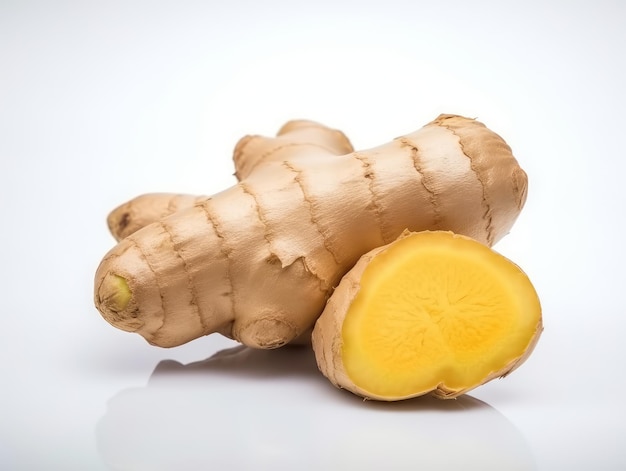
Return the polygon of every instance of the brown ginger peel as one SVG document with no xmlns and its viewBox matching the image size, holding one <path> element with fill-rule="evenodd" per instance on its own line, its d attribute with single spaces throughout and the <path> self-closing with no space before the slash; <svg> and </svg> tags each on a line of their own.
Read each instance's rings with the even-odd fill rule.
<svg viewBox="0 0 626 471">
<path fill-rule="evenodd" d="M 394 241 L 403 231 L 450 230 L 473 238 L 490 246 L 507 233 L 521 210 L 526 198 L 526 177 L 504 141 L 478 121 L 453 115 L 443 115 L 420 129 L 371 150 L 344 153 L 349 142 L 331 148 L 324 145 L 293 145 L 282 141 L 278 150 L 253 153 L 258 158 L 238 167 L 239 183 L 225 191 L 148 224 L 121 240 L 104 258 L 95 275 L 95 303 L 105 319 L 122 329 L 139 333 L 151 343 L 169 348 L 217 331 L 252 347 L 271 348 L 283 345 L 313 326 L 337 284 L 364 253 Z M 111 274 L 124 279 L 131 296 L 123 310 L 110 303 L 116 297 L 103 288 L 103 280 Z M 239 150 L 257 146 L 275 148 L 277 138 L 256 137 L 239 142 Z"/>
<path fill-rule="evenodd" d="M 245 136 L 238 142 L 233 155 L 236 176 L 238 180 L 244 179 L 257 165 L 269 162 L 323 151 L 338 155 L 346 154 L 352 152 L 353 148 L 349 140 L 341 131 L 329 128 L 309 120 L 294 120 L 285 124 L 278 132 L 276 137 L 271 139 L 256 135 Z M 169 193 L 151 193 L 138 196 L 114 209 L 107 217 L 107 224 L 112 235 L 118 241 L 147 225 L 183 209 L 190 208 L 206 200 L 209 196 Z"/>
</svg>

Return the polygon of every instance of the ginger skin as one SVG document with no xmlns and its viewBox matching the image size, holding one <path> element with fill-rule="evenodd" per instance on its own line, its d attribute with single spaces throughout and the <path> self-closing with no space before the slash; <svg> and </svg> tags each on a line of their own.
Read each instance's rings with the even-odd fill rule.
<svg viewBox="0 0 626 471">
<path fill-rule="evenodd" d="M 95 302 L 103 317 L 119 328 L 141 334 L 152 344 L 169 348 L 217 331 L 254 348 L 275 348 L 285 344 L 312 327 L 338 283 L 364 253 L 394 241 L 403 231 L 450 230 L 491 246 L 509 231 L 525 202 L 527 178 L 504 141 L 478 121 L 453 115 L 442 115 L 419 130 L 367 151 L 342 153 L 337 147 L 291 145 L 287 142 L 275 143 L 282 138 L 244 138 L 236 148 L 265 147 L 275 150 L 253 153 L 257 158 L 238 162 L 236 149 L 235 160 L 239 184 L 149 224 L 125 237 L 103 258 L 95 277 Z M 123 279 L 130 294 L 129 302 L 120 304 L 116 289 L 111 276 Z"/>
<path fill-rule="evenodd" d="M 246 177 L 257 165 L 274 160 L 281 160 L 316 152 L 321 149 L 337 155 L 342 155 L 352 152 L 353 148 L 347 137 L 340 131 L 323 126 L 308 120 L 294 120 L 283 126 L 278 132 L 276 138 L 269 139 L 256 135 L 247 136 L 241 139 L 234 150 L 235 177 L 240 180 Z M 117 242 L 147 225 L 181 210 L 190 208 L 208 199 L 210 196 L 169 193 L 151 193 L 139 196 L 123 204 L 112 211 L 107 218 L 107 225 Z"/>
</svg>

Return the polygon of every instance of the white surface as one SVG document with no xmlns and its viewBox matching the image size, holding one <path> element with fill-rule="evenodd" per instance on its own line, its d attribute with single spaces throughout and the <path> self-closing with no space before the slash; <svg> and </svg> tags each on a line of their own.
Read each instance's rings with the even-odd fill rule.
<svg viewBox="0 0 626 471">
<path fill-rule="evenodd" d="M 624 146 L 626 8 L 622 2 L 400 2 L 248 2 L 235 0 L 227 2 L 62 2 L 0 2 L 0 101 L 1 309 L 0 470 L 321 469 L 459 469 L 626 470 L 624 390 L 626 386 L 623 287 Z M 344 130 L 358 149 L 370 147 L 422 126 L 442 111 L 477 117 L 506 138 L 531 179 L 528 203 L 515 228 L 496 248 L 523 267 L 541 295 L 546 330 L 531 360 L 510 376 L 477 389 L 468 397 L 445 403 L 422 399 L 396 404 L 367 403 L 331 387 L 317 372 L 309 350 L 265 352 L 228 350 L 212 360 L 203 360 L 235 344 L 214 335 L 168 351 L 151 347 L 138 336 L 117 331 L 100 318 L 92 303 L 92 277 L 99 260 L 113 244 L 103 220 L 110 208 L 145 191 L 215 192 L 233 184 L 231 153 L 237 139 L 247 133 L 273 134 L 288 118 L 311 118 Z"/>
</svg>

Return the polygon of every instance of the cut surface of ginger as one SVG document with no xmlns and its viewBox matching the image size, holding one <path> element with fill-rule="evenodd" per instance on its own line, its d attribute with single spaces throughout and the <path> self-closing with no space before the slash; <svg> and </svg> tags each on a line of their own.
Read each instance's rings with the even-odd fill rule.
<svg viewBox="0 0 626 471">
<path fill-rule="evenodd" d="M 411 397 L 438 389 L 451 395 L 477 386 L 494 377 L 508 373 L 532 345 L 541 321 L 541 310 L 536 292 L 525 274 L 515 264 L 491 249 L 471 239 L 446 232 L 422 232 L 399 240 L 371 260 L 361 278 L 359 290 L 346 315 L 342 331 L 342 358 L 347 376 L 360 389 L 374 396 L 389 397 Z"/>
</svg>

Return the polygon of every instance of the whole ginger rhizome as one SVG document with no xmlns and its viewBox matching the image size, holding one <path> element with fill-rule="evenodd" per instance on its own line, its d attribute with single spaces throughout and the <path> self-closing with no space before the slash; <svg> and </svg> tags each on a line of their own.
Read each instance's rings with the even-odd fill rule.
<svg viewBox="0 0 626 471">
<path fill-rule="evenodd" d="M 119 207 L 109 215 L 109 226 L 119 242 L 102 260 L 95 276 L 95 303 L 106 320 L 124 330 L 138 332 L 152 344 L 170 348 L 216 331 L 253 348 L 277 348 L 303 336 L 315 326 L 313 346 L 321 369 L 335 384 L 370 398 L 393 400 L 433 392 L 439 397 L 454 397 L 490 379 L 508 373 L 528 356 L 541 331 L 541 310 L 534 289 L 521 270 L 489 248 L 510 230 L 526 200 L 527 178 L 504 141 L 478 121 L 454 115 L 442 115 L 419 130 L 372 149 L 355 152 L 343 133 L 309 121 L 291 121 L 273 138 L 246 136 L 235 146 L 236 185 L 212 197 L 160 194 L 144 195 Z M 472 265 L 467 258 L 483 263 Z"/>
</svg>

